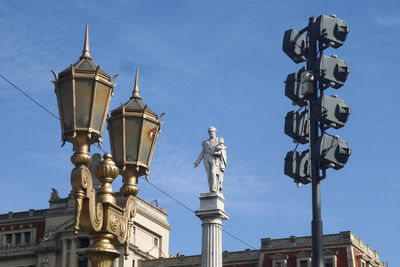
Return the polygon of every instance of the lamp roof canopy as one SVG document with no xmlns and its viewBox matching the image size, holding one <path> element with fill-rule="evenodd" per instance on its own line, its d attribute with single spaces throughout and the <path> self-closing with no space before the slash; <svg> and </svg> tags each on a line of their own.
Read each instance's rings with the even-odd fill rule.
<svg viewBox="0 0 400 267">
<path fill-rule="evenodd" d="M 130 100 L 123 105 L 126 110 L 142 110 L 146 109 L 146 111 L 151 113 L 156 116 L 158 116 L 152 110 L 148 108 L 148 106 L 141 101 L 141 98 L 139 92 L 139 71 L 137 67 L 136 72 L 136 74 L 134 86 L 134 89 L 131 97 Z M 122 107 L 120 106 L 111 112 L 112 115 L 115 114 L 121 113 L 122 109 Z"/>
<path fill-rule="evenodd" d="M 99 66 L 92 62 L 92 58 L 90 54 L 89 46 L 89 42 L 88 25 L 86 25 L 85 38 L 82 54 L 79 59 L 79 61 L 75 62 L 73 65 L 75 71 L 92 73 L 96 72 L 96 71 L 98 67 Z M 60 72 L 59 77 L 65 76 L 70 74 L 72 71 L 71 66 Z M 98 72 L 103 75 L 107 77 L 106 78 L 110 80 L 110 76 L 106 72 L 99 68 Z"/>
</svg>

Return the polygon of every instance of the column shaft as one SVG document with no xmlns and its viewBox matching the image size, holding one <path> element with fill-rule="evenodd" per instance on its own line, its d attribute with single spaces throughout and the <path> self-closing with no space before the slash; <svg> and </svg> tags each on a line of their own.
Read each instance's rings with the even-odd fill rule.
<svg viewBox="0 0 400 267">
<path fill-rule="evenodd" d="M 61 267 L 67 267 L 67 246 L 68 244 L 66 239 L 63 240 L 62 249 L 62 254 L 61 263 Z"/>
<path fill-rule="evenodd" d="M 25 245 L 25 234 L 23 231 L 21 234 L 21 245 Z"/>
<path fill-rule="evenodd" d="M 13 233 L 12 235 L 12 239 L 11 246 L 14 247 L 16 246 L 16 233 Z"/>
<path fill-rule="evenodd" d="M 76 239 L 74 238 L 72 239 L 71 240 L 71 244 L 70 255 L 69 260 L 70 258 L 69 267 L 75 267 L 77 266 L 77 262 L 76 247 Z"/>
<path fill-rule="evenodd" d="M 203 223 L 202 226 L 202 252 L 201 267 L 222 267 L 222 239 L 221 241 L 222 233 L 221 228 L 223 224 L 217 223 Z"/>
</svg>

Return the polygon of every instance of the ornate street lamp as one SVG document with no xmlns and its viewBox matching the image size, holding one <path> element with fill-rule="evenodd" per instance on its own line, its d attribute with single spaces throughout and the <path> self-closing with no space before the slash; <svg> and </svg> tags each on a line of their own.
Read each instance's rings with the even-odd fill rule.
<svg viewBox="0 0 400 267">
<path fill-rule="evenodd" d="M 74 144 L 74 149 L 77 149 L 82 143 L 89 144 L 102 141 L 102 134 L 104 127 L 105 121 L 114 87 L 115 87 L 114 81 L 117 75 L 111 80 L 109 75 L 92 62 L 92 57 L 90 56 L 89 45 L 88 28 L 86 27 L 85 39 L 83 52 L 78 62 L 72 64 L 58 75 L 53 71 L 55 78 L 55 91 L 57 95 L 62 132 L 62 138 L 63 142 L 68 141 Z"/>
<path fill-rule="evenodd" d="M 136 144 L 140 151 L 136 161 L 126 160 L 116 156 L 118 160 L 118 166 L 122 168 L 124 176 L 124 185 L 122 190 L 124 207 L 117 206 L 111 184 L 120 171 L 112 159 L 110 154 L 105 154 L 101 163 L 95 171 L 102 187 L 96 192 L 93 186 L 91 173 L 87 167 L 91 160 L 89 153 L 91 144 L 96 142 L 101 143 L 105 120 L 107 116 L 111 97 L 115 86 L 114 81 L 117 75 L 112 78 L 92 62 L 89 50 L 88 26 L 86 26 L 84 49 L 79 61 L 69 67 L 58 75 L 53 71 L 55 79 L 54 83 L 58 102 L 62 132 L 62 139 L 64 143 L 67 141 L 73 144 L 74 153 L 71 160 L 75 166 L 71 173 L 71 184 L 75 192 L 75 235 L 80 228 L 90 235 L 93 242 L 84 255 L 89 258 L 93 267 L 110 267 L 112 260 L 120 255 L 113 245 L 117 243 L 125 244 L 125 258 L 128 254 L 129 248 L 130 233 L 136 211 L 136 203 L 134 197 L 137 193 L 136 182 L 132 184 L 132 179 L 125 177 L 129 170 L 133 168 L 133 174 L 136 178 L 141 175 L 147 174 L 155 144 L 159 131 L 161 123 L 155 114 L 145 108 L 142 115 L 141 130 L 146 132 L 148 136 L 143 137 L 142 132 L 134 131 L 124 120 L 132 114 L 125 115 L 125 107 L 122 108 L 123 126 L 119 133 L 124 135 L 118 136 L 118 132 L 113 132 L 113 138 L 123 140 L 127 137 L 140 140 Z M 118 143 L 113 142 L 112 151 L 127 151 L 128 156 L 132 153 L 129 144 L 127 148 L 123 147 L 131 141 Z M 111 129 L 119 128 L 111 125 Z"/>
<path fill-rule="evenodd" d="M 111 116 L 108 120 L 108 127 L 110 139 L 112 154 L 123 178 L 123 185 L 119 192 L 124 196 L 131 195 L 135 195 L 138 193 L 137 180 L 140 176 L 148 174 L 155 146 L 160 130 L 162 124 L 161 119 L 164 114 L 163 112 L 159 117 L 143 103 L 139 94 L 139 85 L 138 70 L 137 68 L 133 93 L 129 101 L 111 112 Z"/>
</svg>

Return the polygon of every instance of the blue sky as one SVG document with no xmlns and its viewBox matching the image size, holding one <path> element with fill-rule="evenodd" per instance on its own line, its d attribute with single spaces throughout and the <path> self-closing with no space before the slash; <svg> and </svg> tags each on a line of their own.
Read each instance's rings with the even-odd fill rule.
<svg viewBox="0 0 400 267">
<path fill-rule="evenodd" d="M 284 117 L 293 107 L 284 94 L 284 81 L 287 75 L 300 69 L 280 50 L 285 29 L 306 27 L 309 17 L 333 13 L 345 20 L 351 29 L 345 44 L 337 50 L 329 49 L 324 54 L 338 54 L 352 69 L 345 86 L 338 90 L 328 89 L 327 94 L 336 93 L 350 105 L 352 113 L 345 128 L 329 131 L 348 141 L 353 152 L 345 168 L 338 171 L 328 170 L 328 176 L 322 183 L 322 215 L 325 234 L 350 230 L 379 252 L 383 261 L 388 261 L 390 266 L 400 266 L 396 251 L 400 233 L 398 151 L 398 86 L 400 26 L 399 3 L 395 1 L 285 1 L 176 1 L 15 1 L 0 1 L 0 73 L 21 88 L 54 113 L 58 113 L 50 69 L 59 72 L 78 59 L 82 50 L 85 24 L 89 24 L 91 53 L 94 62 L 111 75 L 119 73 L 111 110 L 128 100 L 132 91 L 136 66 L 140 68 L 140 89 L 143 100 L 153 111 L 166 113 L 164 126 L 157 145 L 150 174 L 151 181 L 193 209 L 199 209 L 199 193 L 208 191 L 205 172 L 202 166 L 194 170 L 193 164 L 201 150 L 201 141 L 207 138 L 207 128 L 212 124 L 218 129 L 217 136 L 224 137 L 228 152 L 228 165 L 223 186 L 227 212 L 232 216 L 223 228 L 255 247 L 260 248 L 260 238 L 311 235 L 311 185 L 298 189 L 291 179 L 283 174 L 283 158 L 294 146 L 290 138 L 283 133 Z M 3 164 L 0 182 L 0 212 L 47 208 L 52 186 L 64 197 L 69 193 L 72 149 L 70 143 L 61 149 L 60 123 L 22 95 L 6 82 L 0 78 L 0 105 L 2 128 L 0 133 L 3 149 L 0 159 Z M 201 247 L 201 228 L 199 219 L 142 180 L 139 195 L 150 201 L 157 199 L 162 207 L 168 210 L 171 227 L 170 253 L 199 254 Z M 245 245 L 224 234 L 223 249 L 231 251 L 247 249 Z M 109 152 L 108 134 L 105 130 L 103 148 Z M 113 189 L 118 190 L 121 181 L 116 181 Z M 100 152 L 93 146 L 92 153 Z"/>
</svg>

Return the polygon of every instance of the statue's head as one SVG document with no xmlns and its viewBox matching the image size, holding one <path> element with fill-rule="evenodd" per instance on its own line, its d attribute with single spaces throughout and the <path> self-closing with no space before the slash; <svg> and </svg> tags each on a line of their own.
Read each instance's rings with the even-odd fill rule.
<svg viewBox="0 0 400 267">
<path fill-rule="evenodd" d="M 215 127 L 212 126 L 208 128 L 208 131 L 210 138 L 214 138 L 216 135 L 216 131 L 217 131 Z"/>
</svg>

